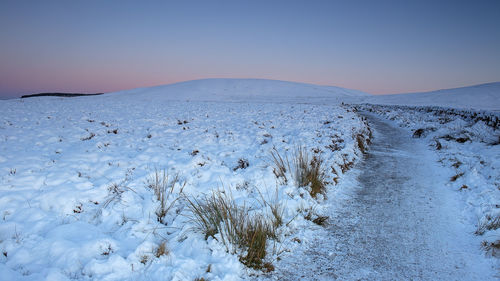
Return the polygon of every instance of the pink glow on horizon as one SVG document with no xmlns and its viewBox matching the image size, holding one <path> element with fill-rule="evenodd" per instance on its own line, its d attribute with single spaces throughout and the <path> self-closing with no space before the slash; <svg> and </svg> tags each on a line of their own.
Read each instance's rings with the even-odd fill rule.
<svg viewBox="0 0 500 281">
<path fill-rule="evenodd" d="M 28 6 L 22 1 L 0 1 L 0 25 L 7 28 L 0 29 L 0 97 L 51 91 L 72 92 L 109 92 L 207 78 L 262 78 L 343 87 L 378 94 L 425 91 L 499 81 L 500 77 L 500 18 L 498 14 L 500 2 L 495 1 L 479 4 L 473 1 L 450 4 L 445 1 L 376 2 L 372 1 L 228 1 L 223 4 L 209 1 L 158 1 L 148 2 L 107 0 L 103 1 L 31 1 Z"/>
</svg>

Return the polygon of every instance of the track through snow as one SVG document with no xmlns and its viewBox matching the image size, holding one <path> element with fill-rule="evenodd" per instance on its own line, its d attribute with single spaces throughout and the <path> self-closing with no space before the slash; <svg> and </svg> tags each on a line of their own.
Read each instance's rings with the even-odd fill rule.
<svg viewBox="0 0 500 281">
<path fill-rule="evenodd" d="M 365 114 L 375 132 L 373 142 L 363 161 L 357 166 L 351 182 L 346 182 L 329 195 L 330 213 L 329 225 L 325 228 L 315 232 L 314 237 L 283 257 L 277 264 L 275 272 L 265 278 L 281 280 L 490 280 L 496 279 L 493 259 L 487 259 L 479 248 L 479 239 L 472 234 L 473 229 L 461 221 L 459 199 L 456 193 L 449 189 L 445 184 L 450 179 L 440 174 L 440 167 L 431 151 L 419 139 L 412 139 L 410 133 L 379 117 Z"/>
</svg>

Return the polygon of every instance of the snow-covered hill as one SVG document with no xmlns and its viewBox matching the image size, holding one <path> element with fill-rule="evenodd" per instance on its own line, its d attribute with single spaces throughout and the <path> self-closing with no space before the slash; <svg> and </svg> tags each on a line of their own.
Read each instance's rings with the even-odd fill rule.
<svg viewBox="0 0 500 281">
<path fill-rule="evenodd" d="M 201 80 L 195 80 L 160 86 L 127 90 L 114 93 L 122 96 L 129 95 L 136 95 L 140 94 L 141 98 L 150 99 L 161 99 L 183 101 L 187 100 L 194 101 L 255 101 L 264 102 L 268 101 L 275 102 L 305 102 L 309 103 L 336 102 L 346 101 L 365 96 L 369 96 L 369 94 L 359 91 L 332 86 L 323 86 L 301 83 L 274 80 L 256 79 L 205 79 Z"/>
<path fill-rule="evenodd" d="M 380 104 L 401 105 L 428 106 L 426 105 L 460 108 L 468 108 L 486 110 L 500 110 L 500 82 L 490 83 L 458 88 L 438 90 L 437 91 L 390 95 L 372 96 L 365 99 L 363 102 Z"/>
</svg>

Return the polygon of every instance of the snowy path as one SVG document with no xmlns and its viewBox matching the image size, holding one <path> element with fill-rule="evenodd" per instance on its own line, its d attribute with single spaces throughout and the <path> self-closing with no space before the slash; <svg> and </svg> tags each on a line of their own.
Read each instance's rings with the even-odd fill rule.
<svg viewBox="0 0 500 281">
<path fill-rule="evenodd" d="M 446 188 L 445 184 L 449 179 L 441 175 L 433 153 L 419 139 L 412 139 L 409 133 L 397 127 L 388 121 L 384 121 L 375 116 L 367 115 L 370 124 L 375 131 L 374 139 L 369 152 L 357 167 L 357 180 L 351 186 L 358 186 L 329 196 L 331 205 L 330 224 L 324 229 L 317 231 L 315 238 L 305 243 L 289 254 L 283 256 L 271 278 L 279 280 L 477 280 L 494 280 L 493 260 L 485 259 L 479 247 L 479 240 L 471 234 L 472 229 L 461 223 L 459 199 L 454 192 Z"/>
</svg>

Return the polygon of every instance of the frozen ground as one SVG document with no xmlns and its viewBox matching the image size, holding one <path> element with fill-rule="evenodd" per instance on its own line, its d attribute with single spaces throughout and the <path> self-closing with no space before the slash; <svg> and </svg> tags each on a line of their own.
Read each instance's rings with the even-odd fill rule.
<svg viewBox="0 0 500 281">
<path fill-rule="evenodd" d="M 482 239 L 481 245 L 498 242 L 500 238 L 500 172 L 500 116 L 499 112 L 489 111 L 461 110 L 451 108 L 427 107 L 389 106 L 365 105 L 366 109 L 393 121 L 401 126 L 411 130 L 410 134 L 424 143 L 436 154 L 438 162 L 444 176 L 448 178 L 445 186 L 459 195 L 462 207 L 460 211 L 465 223 L 475 226 L 473 232 Z M 498 250 L 494 247 L 487 251 L 488 254 L 498 256 Z"/>
<path fill-rule="evenodd" d="M 495 270 L 495 261 L 486 259 L 479 247 L 479 239 L 472 237 L 473 227 L 463 222 L 461 198 L 451 189 L 446 186 L 448 179 L 446 172 L 436 161 L 436 155 L 421 140 L 412 138 L 408 131 L 397 127 L 394 122 L 384 120 L 379 116 L 366 114 L 374 132 L 373 142 L 368 153 L 356 170 L 357 178 L 350 182 L 346 181 L 329 195 L 329 223 L 325 229 L 318 230 L 319 234 L 313 239 L 303 242 L 303 246 L 284 256 L 277 266 L 278 270 L 267 278 L 278 280 L 494 280 L 498 277 Z"/>
<path fill-rule="evenodd" d="M 294 244 L 291 236 L 300 229 L 309 228 L 314 224 L 304 218 L 306 213 L 319 214 L 324 208 L 308 194 L 307 187 L 298 188 L 291 182 L 281 185 L 273 173 L 271 152 L 274 148 L 283 155 L 290 155 L 300 145 L 312 153 L 321 154 L 328 173 L 329 188 L 344 177 L 340 165 L 356 161 L 360 156 L 356 135 L 367 133 L 364 122 L 350 109 L 337 104 L 323 105 L 299 104 L 295 102 L 269 103 L 250 99 L 246 102 L 198 101 L 185 101 L 185 93 L 192 94 L 188 86 L 183 83 L 182 88 L 163 92 L 156 89 L 149 92 L 112 94 L 92 97 L 64 98 L 49 97 L 0 101 L 0 252 L 0 275 L 2 280 L 192 280 L 202 277 L 209 280 L 238 280 L 256 272 L 247 269 L 238 261 L 238 254 L 227 253 L 225 247 L 214 238 L 204 239 L 204 235 L 195 231 L 184 199 L 178 193 L 184 182 L 183 196 L 198 199 L 214 190 L 223 189 L 231 193 L 238 204 L 250 206 L 253 212 L 268 215 L 269 210 L 262 202 L 262 197 L 283 207 L 283 220 L 289 224 L 279 229 L 277 240 L 271 242 L 266 260 L 273 263 L 279 253 L 270 247 L 285 249 Z M 181 184 L 177 185 L 169 202 L 180 198 L 162 221 L 158 220 L 159 203 L 147 182 L 157 169 L 165 169 L 170 176 L 179 175 Z M 279 83 L 273 87 L 268 80 L 254 86 L 270 93 L 281 92 L 292 87 L 294 83 Z M 192 90 L 202 96 L 204 84 L 210 81 L 195 81 Z M 220 92 L 235 81 L 216 80 Z M 307 88 L 312 93 L 336 95 L 335 91 Z M 157 255 L 161 243 L 166 243 L 168 255 Z M 243 89 L 241 85 L 231 90 Z"/>
<path fill-rule="evenodd" d="M 363 158 L 359 145 L 369 133 L 366 123 L 352 108 L 340 103 L 367 100 L 366 94 L 353 90 L 279 81 L 247 79 L 216 79 L 194 81 L 150 88 L 137 89 L 93 97 L 65 98 L 50 97 L 0 101 L 0 275 L 2 280 L 185 280 L 305 279 L 371 280 L 376 279 L 417 279 L 488 280 L 495 277 L 496 258 L 487 257 L 496 253 L 482 251 L 479 244 L 498 240 L 500 230 L 487 227 L 482 234 L 474 235 L 480 225 L 488 226 L 492 218 L 500 217 L 498 128 L 453 114 L 460 111 L 433 111 L 426 107 L 378 106 L 372 105 L 356 106 L 373 112 L 369 119 L 376 131 L 375 140 L 364 160 L 355 170 L 345 171 Z M 196 230 L 185 198 L 199 199 L 215 190 L 231 193 L 238 205 L 250 207 L 249 215 L 269 216 L 271 210 L 262 199 L 281 207 L 284 224 L 277 231 L 277 236 L 269 241 L 265 261 L 275 264 L 276 271 L 268 275 L 244 267 L 239 259 L 245 252 L 240 249 L 227 252 L 218 234 L 207 238 Z M 274 175 L 271 154 L 273 150 L 290 157 L 298 147 L 305 147 L 310 154 L 322 157 L 327 176 L 327 197 L 311 198 L 308 187 L 299 187 L 292 181 L 285 183 Z M 164 218 L 158 218 L 159 202 L 149 186 L 151 176 L 164 169 L 170 176 L 179 175 L 179 181 L 167 202 L 173 206 Z M 311 220 L 329 215 L 327 227 L 315 225 Z M 494 113 L 467 111 L 465 116 L 498 116 Z M 157 254 L 163 242 L 166 246 L 165 254 Z M 477 99 L 489 92 L 480 90 Z M 449 107 L 463 107 L 458 101 Z M 498 108 L 498 102 L 490 102 L 490 106 Z M 421 128 L 419 137 L 411 137 Z"/>
</svg>

